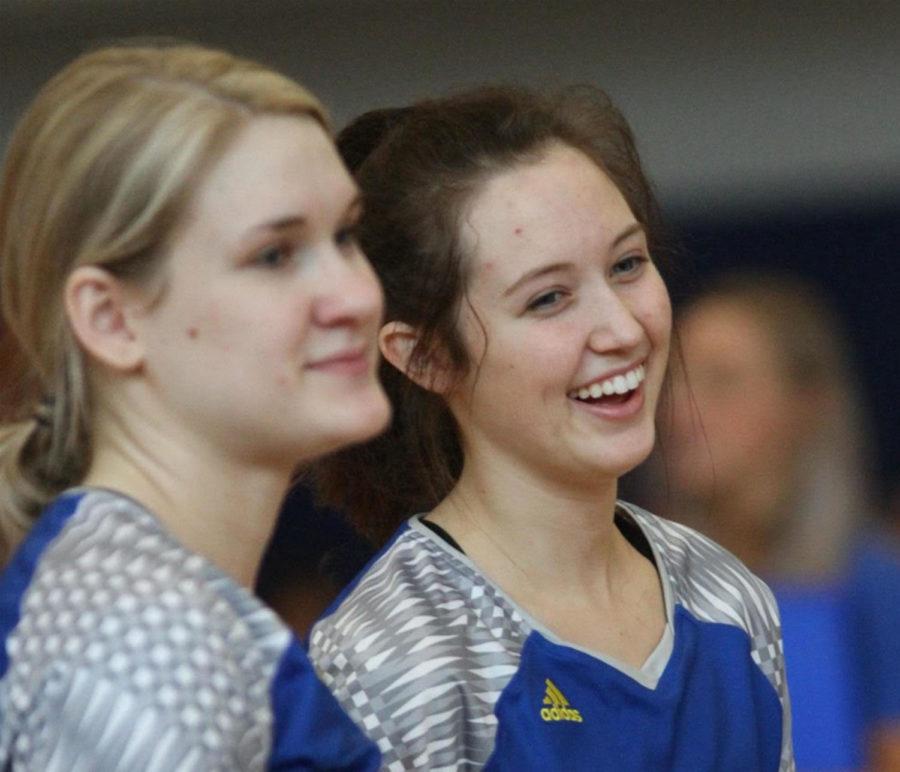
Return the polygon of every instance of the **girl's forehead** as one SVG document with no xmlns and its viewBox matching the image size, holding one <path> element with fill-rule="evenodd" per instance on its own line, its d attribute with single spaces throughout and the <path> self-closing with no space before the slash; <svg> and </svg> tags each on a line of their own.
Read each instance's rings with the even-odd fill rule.
<svg viewBox="0 0 900 772">
<path fill-rule="evenodd" d="M 638 224 L 622 194 L 603 170 L 581 152 L 567 146 L 554 146 L 543 156 L 530 163 L 519 165 L 496 173 L 475 193 L 461 224 L 461 242 L 474 270 L 492 272 L 534 268 L 530 263 L 573 259 L 582 254 L 597 254 L 606 249 L 623 233 Z"/>
</svg>

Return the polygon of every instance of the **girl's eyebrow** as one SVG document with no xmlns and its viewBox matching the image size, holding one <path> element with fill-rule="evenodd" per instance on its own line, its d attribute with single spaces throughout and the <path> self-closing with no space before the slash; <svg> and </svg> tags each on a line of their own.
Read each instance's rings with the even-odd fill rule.
<svg viewBox="0 0 900 772">
<path fill-rule="evenodd" d="M 307 219 L 303 216 L 296 215 L 294 216 L 286 216 L 263 222 L 253 226 L 249 230 L 250 233 L 256 233 L 262 231 L 274 231 L 283 230 L 291 228 L 299 228 L 305 226 Z"/>
<path fill-rule="evenodd" d="M 559 271 L 567 270 L 573 268 L 572 263 L 568 262 L 561 262 L 538 267 L 524 274 L 509 287 L 504 291 L 503 296 L 506 297 L 513 293 L 522 285 L 536 278 Z M 636 222 L 627 228 L 613 239 L 611 246 L 615 247 L 634 235 L 644 232 L 644 226 L 640 223 Z"/>
<path fill-rule="evenodd" d="M 644 225 L 636 221 L 635 223 L 621 232 L 612 242 L 612 246 L 618 246 L 623 241 L 638 233 L 641 233 L 645 231 Z"/>
<path fill-rule="evenodd" d="M 519 287 L 536 278 L 549 274 L 570 269 L 574 266 L 569 262 L 560 262 L 538 267 L 527 272 L 523 275 L 504 291 L 503 297 L 506 297 L 514 293 Z"/>
<path fill-rule="evenodd" d="M 277 218 L 259 223 L 250 227 L 248 231 L 252 234 L 260 232 L 277 231 L 303 228 L 307 223 L 307 218 L 302 215 L 286 215 Z M 344 217 L 359 216 L 362 212 L 363 205 L 361 196 L 358 192 L 348 203 L 344 212 Z"/>
</svg>

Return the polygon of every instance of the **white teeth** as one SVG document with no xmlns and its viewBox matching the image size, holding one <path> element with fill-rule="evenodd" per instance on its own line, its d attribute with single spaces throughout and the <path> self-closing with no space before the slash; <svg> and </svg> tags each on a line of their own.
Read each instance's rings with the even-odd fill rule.
<svg viewBox="0 0 900 772">
<path fill-rule="evenodd" d="M 646 367 L 642 364 L 623 375 L 617 375 L 599 382 L 594 382 L 588 386 L 582 387 L 569 393 L 569 397 L 583 400 L 616 394 L 622 395 L 634 390 L 643 382 L 646 376 Z"/>
</svg>

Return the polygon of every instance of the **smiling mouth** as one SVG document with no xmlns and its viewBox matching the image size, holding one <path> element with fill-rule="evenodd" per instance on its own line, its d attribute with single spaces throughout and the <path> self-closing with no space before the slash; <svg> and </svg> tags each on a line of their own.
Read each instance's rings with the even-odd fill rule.
<svg viewBox="0 0 900 772">
<path fill-rule="evenodd" d="M 307 363 L 304 367 L 309 370 L 345 375 L 353 375 L 363 373 L 372 369 L 372 365 L 368 350 L 364 347 L 360 347 L 333 354 Z"/>
<path fill-rule="evenodd" d="M 600 402 L 624 402 L 638 389 L 645 379 L 646 375 L 646 366 L 642 364 L 625 373 L 617 375 L 568 392 L 567 396 L 572 399 L 592 404 Z"/>
</svg>

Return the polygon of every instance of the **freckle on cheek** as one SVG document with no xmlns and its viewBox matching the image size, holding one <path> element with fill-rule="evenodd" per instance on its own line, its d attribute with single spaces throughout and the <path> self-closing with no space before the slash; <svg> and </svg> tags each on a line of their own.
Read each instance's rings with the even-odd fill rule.
<svg viewBox="0 0 900 772">
<path fill-rule="evenodd" d="M 197 328 L 192 326 L 187 329 L 187 337 L 194 339 L 198 337 L 199 332 Z"/>
<path fill-rule="evenodd" d="M 522 227 L 516 227 L 514 232 L 515 232 L 516 235 L 521 235 L 523 231 Z"/>
</svg>

